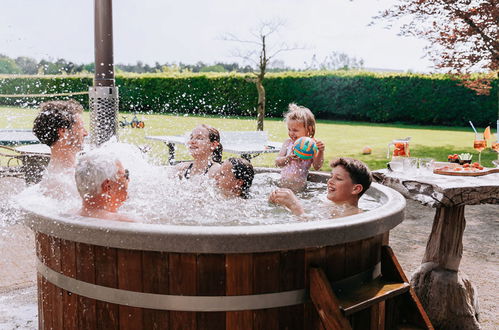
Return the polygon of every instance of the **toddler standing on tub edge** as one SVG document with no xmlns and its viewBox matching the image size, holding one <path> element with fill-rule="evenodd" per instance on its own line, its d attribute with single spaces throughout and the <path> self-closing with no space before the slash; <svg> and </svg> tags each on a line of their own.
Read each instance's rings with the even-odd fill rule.
<svg viewBox="0 0 499 330">
<path fill-rule="evenodd" d="M 309 108 L 290 103 L 287 111 L 284 116 L 284 120 L 287 126 L 289 138 L 284 143 L 275 162 L 276 166 L 282 168 L 281 173 L 280 186 L 291 189 L 296 192 L 303 191 L 306 187 L 308 173 L 311 166 L 317 171 L 322 167 L 324 159 L 324 152 L 325 146 L 323 142 L 318 140 L 314 140 L 318 150 L 311 159 L 304 160 L 295 155 L 293 151 L 293 146 L 296 140 L 302 137 L 307 137 L 314 138 L 315 132 L 315 117 Z"/>
</svg>

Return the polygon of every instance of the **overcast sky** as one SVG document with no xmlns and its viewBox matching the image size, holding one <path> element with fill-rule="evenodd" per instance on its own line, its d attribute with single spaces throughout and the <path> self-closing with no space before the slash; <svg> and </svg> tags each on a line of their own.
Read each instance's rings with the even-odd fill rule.
<svg viewBox="0 0 499 330">
<path fill-rule="evenodd" d="M 115 0 L 113 4 L 114 20 L 114 51 L 116 63 L 134 63 L 138 60 L 148 64 L 180 62 L 192 64 L 198 61 L 212 63 L 216 61 L 231 62 L 239 60 L 231 56 L 233 50 L 238 45 L 219 39 L 222 34 L 229 32 L 244 38 L 250 38 L 249 31 L 263 20 L 279 18 L 285 21 L 286 25 L 271 43 L 281 40 L 306 46 L 306 50 L 299 50 L 282 54 L 278 57 L 288 66 L 301 67 L 316 54 L 319 60 L 335 50 L 364 60 L 366 67 L 417 71 L 426 72 L 431 70 L 431 62 L 423 58 L 426 42 L 418 39 L 397 36 L 398 29 L 388 30 L 383 28 L 383 24 L 367 26 L 378 12 L 389 7 L 395 0 L 254 0 L 250 1 L 234 0 L 184 0 L 180 1 L 158 0 Z M 0 13 L 0 52 L 11 57 L 28 56 L 38 59 L 53 59 L 62 58 L 79 63 L 93 62 L 93 0 L 2 0 L 2 9 Z"/>
</svg>

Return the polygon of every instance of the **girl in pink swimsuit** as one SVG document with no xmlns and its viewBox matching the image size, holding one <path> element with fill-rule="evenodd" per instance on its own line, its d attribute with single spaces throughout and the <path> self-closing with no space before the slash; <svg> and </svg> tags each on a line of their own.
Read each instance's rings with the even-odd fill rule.
<svg viewBox="0 0 499 330">
<path fill-rule="evenodd" d="M 313 138 L 315 134 L 315 117 L 309 109 L 292 103 L 288 108 L 288 112 L 284 115 L 285 121 L 287 125 L 289 138 L 284 142 L 280 152 L 275 162 L 276 166 L 282 168 L 281 173 L 280 186 L 291 189 L 296 192 L 304 190 L 306 187 L 308 173 L 311 166 L 317 171 L 322 167 L 324 159 L 324 152 L 325 146 L 323 141 L 315 140 L 318 151 L 311 160 L 303 160 L 293 154 L 293 144 L 298 138 L 306 136 Z"/>
</svg>

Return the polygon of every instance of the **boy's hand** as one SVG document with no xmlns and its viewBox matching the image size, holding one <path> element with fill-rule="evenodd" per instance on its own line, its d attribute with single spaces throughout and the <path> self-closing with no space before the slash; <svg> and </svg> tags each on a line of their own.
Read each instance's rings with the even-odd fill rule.
<svg viewBox="0 0 499 330">
<path fill-rule="evenodd" d="M 297 215 L 300 215 L 304 213 L 300 202 L 296 196 L 293 191 L 287 188 L 278 188 L 271 193 L 269 197 L 269 202 L 286 207 L 293 213 Z"/>
<path fill-rule="evenodd" d="M 321 141 L 319 140 L 314 141 L 316 142 L 316 145 L 319 151 L 320 152 L 324 152 L 325 148 L 325 144 Z"/>
</svg>

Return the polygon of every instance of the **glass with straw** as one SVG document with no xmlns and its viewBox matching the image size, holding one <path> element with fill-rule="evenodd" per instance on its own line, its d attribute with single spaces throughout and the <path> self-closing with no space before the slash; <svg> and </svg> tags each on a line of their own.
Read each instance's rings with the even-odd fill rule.
<svg viewBox="0 0 499 330">
<path fill-rule="evenodd" d="M 473 148 L 479 152 L 478 159 L 478 163 L 481 164 L 481 153 L 487 146 L 486 140 L 484 139 L 483 135 L 480 135 L 476 130 L 474 126 L 470 120 L 469 122 L 475 133 L 475 137 L 474 141 Z M 479 137 L 481 136 L 482 138 Z"/>
</svg>

